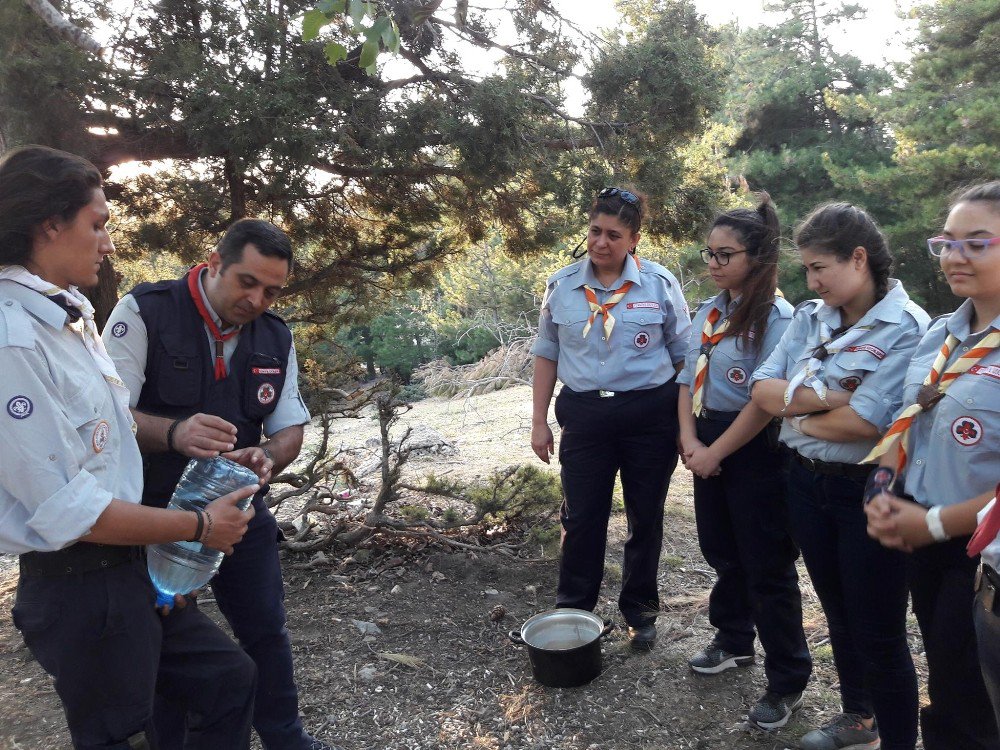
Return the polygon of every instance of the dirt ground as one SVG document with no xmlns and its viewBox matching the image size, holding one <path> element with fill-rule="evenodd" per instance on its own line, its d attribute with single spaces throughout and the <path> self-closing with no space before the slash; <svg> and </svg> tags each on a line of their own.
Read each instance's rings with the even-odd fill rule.
<svg viewBox="0 0 1000 750">
<path fill-rule="evenodd" d="M 761 659 L 752 667 L 710 678 L 691 674 L 685 660 L 711 637 L 705 606 L 713 575 L 698 553 L 689 473 L 680 467 L 671 484 L 659 581 L 663 606 L 656 649 L 645 655 L 628 651 L 620 627 L 604 641 L 604 671 L 592 684 L 576 689 L 549 689 L 534 682 L 525 650 L 509 642 L 506 632 L 555 602 L 556 561 L 548 558 L 516 559 L 496 554 L 379 544 L 361 552 L 331 551 L 324 562 L 299 553 L 284 557 L 289 620 L 304 722 L 316 736 L 350 749 L 479 748 L 483 750 L 608 750 L 643 749 L 775 750 L 794 747 L 797 738 L 838 710 L 835 675 L 822 612 L 801 569 L 807 631 L 816 665 L 803 707 L 784 730 L 772 735 L 745 728 L 744 715 L 765 687 Z M 515 388 L 465 401 L 426 400 L 404 415 L 403 424 L 430 426 L 454 444 L 458 453 L 415 458 L 408 470 L 416 476 L 431 470 L 469 477 L 504 465 L 535 460 L 527 446 L 528 388 Z M 8 561 L 0 571 L 0 750 L 45 750 L 70 747 L 52 683 L 28 654 L 8 615 L 17 578 Z M 618 513 L 613 519 L 605 581 L 598 612 L 621 623 L 616 607 L 625 519 Z M 338 437 L 344 445 L 363 445 L 378 429 L 369 419 L 338 424 Z M 911 641 L 924 684 L 926 677 L 915 624 Z M 206 596 L 200 605 L 217 617 L 216 605 Z"/>
</svg>

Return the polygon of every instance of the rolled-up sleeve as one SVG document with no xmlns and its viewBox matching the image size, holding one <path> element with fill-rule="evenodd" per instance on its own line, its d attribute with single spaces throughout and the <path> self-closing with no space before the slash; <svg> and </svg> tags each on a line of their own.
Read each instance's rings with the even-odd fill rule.
<svg viewBox="0 0 1000 750">
<path fill-rule="evenodd" d="M 52 381 L 44 377 L 49 371 L 49 363 L 36 350 L 13 347 L 0 348 L 0 368 L 5 373 L 0 388 L 0 407 L 8 405 L 0 415 L 4 445 L 0 455 L 0 498 L 3 509 L 3 547 L 9 551 L 56 550 L 69 545 L 87 533 L 112 500 L 111 492 L 101 488 L 97 478 L 82 466 L 87 455 L 94 455 L 93 447 L 84 443 L 68 414 L 73 413 Z M 16 417 L 12 403 L 17 405 Z"/>
<path fill-rule="evenodd" d="M 274 411 L 265 418 L 263 425 L 264 433 L 269 436 L 287 427 L 306 424 L 310 421 L 310 414 L 301 396 L 298 386 L 298 367 L 294 341 L 290 348 L 286 370 L 286 376 L 281 393 Z"/>
<path fill-rule="evenodd" d="M 550 305 L 554 287 L 549 287 L 541 306 L 537 336 L 530 350 L 531 354 L 554 361 L 558 361 L 559 355 L 558 327 L 552 319 Z"/>
<path fill-rule="evenodd" d="M 105 346 L 130 394 L 130 406 L 134 408 L 137 404 L 145 379 L 145 373 L 148 351 L 148 333 L 135 299 L 130 294 L 124 296 L 113 309 L 105 326 L 102 335 Z"/>
<path fill-rule="evenodd" d="M 666 296 L 668 313 L 665 317 L 664 332 L 664 338 L 671 362 L 676 363 L 684 360 L 688 350 L 691 336 L 692 324 L 687 304 L 679 285 L 676 281 L 671 281 L 668 285 Z"/>
<path fill-rule="evenodd" d="M 904 384 L 908 367 L 922 335 L 916 322 L 908 318 L 900 326 L 906 329 L 899 337 L 879 365 L 876 371 L 864 379 L 852 395 L 848 405 L 861 417 L 883 432 L 889 427 L 902 405 Z"/>
</svg>

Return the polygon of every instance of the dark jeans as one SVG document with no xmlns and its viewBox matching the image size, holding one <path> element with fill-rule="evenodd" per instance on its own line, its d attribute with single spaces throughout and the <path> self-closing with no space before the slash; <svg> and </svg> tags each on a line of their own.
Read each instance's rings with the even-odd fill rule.
<svg viewBox="0 0 1000 750">
<path fill-rule="evenodd" d="M 284 591 L 277 546 L 278 532 L 276 521 L 263 502 L 254 499 L 256 513 L 244 538 L 236 545 L 234 554 L 224 559 L 219 572 L 211 583 L 217 603 L 243 649 L 257 665 L 258 676 L 253 725 L 267 750 L 297 750 L 310 747 L 311 739 L 304 731 L 298 711 L 297 689 L 294 680 L 292 656 L 284 606 Z M 183 715 L 167 701 L 157 700 L 156 722 L 166 750 L 180 747 L 180 728 L 184 723 Z"/>
<path fill-rule="evenodd" d="M 128 738 L 144 731 L 155 749 L 157 745 L 152 723 L 154 692 L 169 696 L 198 719 L 184 747 L 208 750 L 248 749 L 255 676 L 255 665 L 230 638 L 193 605 L 162 618 L 154 608 L 155 597 L 143 560 L 81 574 L 20 578 L 12 618 L 39 664 L 55 678 L 55 688 L 62 701 L 74 747 L 83 750 L 129 750 Z"/>
<path fill-rule="evenodd" d="M 908 574 L 913 606 L 922 634 L 929 671 L 928 688 L 930 704 L 921 709 L 920 722 L 925 750 L 999 750 L 1000 746 L 992 708 L 980 668 L 973 617 L 975 573 L 979 558 L 971 559 L 964 553 L 969 537 L 965 536 L 919 549 L 909 556 Z"/>
<path fill-rule="evenodd" d="M 564 503 L 560 514 L 563 529 L 557 606 L 593 610 L 597 603 L 603 575 L 607 532 L 615 477 L 620 471 L 628 529 L 624 552 L 619 607 L 628 625 L 641 625 L 656 617 L 659 610 L 657 576 L 662 542 L 664 502 L 672 473 L 677 463 L 677 386 L 672 381 L 658 388 L 619 394 L 611 398 L 575 393 L 564 387 L 556 400 L 555 413 L 562 430 L 559 447 Z"/>
<path fill-rule="evenodd" d="M 766 654 L 764 663 L 769 689 L 782 695 L 803 691 L 811 672 L 811 659 L 803 631 L 801 598 L 795 564 L 799 552 L 789 536 L 783 456 L 770 446 L 766 432 L 768 428 L 722 462 L 720 475 L 708 479 L 694 478 L 695 511 L 701 552 L 718 575 L 709 600 L 709 620 L 717 631 L 714 641 L 722 648 L 737 655 L 751 655 L 756 634 Z M 697 419 L 697 432 L 700 442 L 710 446 L 730 425 L 725 422 Z"/>
<path fill-rule="evenodd" d="M 868 536 L 862 502 L 864 481 L 813 473 L 793 460 L 789 467 L 788 497 L 793 537 L 802 551 L 805 564 L 826 616 L 844 711 L 876 717 L 884 750 L 913 749 L 917 738 L 917 682 L 906 634 L 907 591 L 906 586 L 906 555 L 886 548 Z"/>
</svg>

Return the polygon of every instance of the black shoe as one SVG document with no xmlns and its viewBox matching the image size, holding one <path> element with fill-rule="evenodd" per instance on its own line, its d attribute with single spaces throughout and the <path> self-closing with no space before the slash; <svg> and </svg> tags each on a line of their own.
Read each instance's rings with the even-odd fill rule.
<svg viewBox="0 0 1000 750">
<path fill-rule="evenodd" d="M 739 655 L 726 651 L 713 642 L 692 657 L 687 663 L 694 672 L 707 675 L 714 675 L 730 669 L 748 666 L 755 661 L 755 655 L 751 653 L 746 655 Z"/>
<path fill-rule="evenodd" d="M 757 727 L 768 731 L 778 729 L 786 725 L 794 712 L 798 710 L 803 705 L 802 693 L 795 693 L 783 695 L 767 691 L 749 711 L 748 722 Z"/>
<path fill-rule="evenodd" d="M 655 621 L 652 621 L 639 626 L 628 626 L 629 645 L 633 650 L 640 651 L 649 651 L 653 649 L 657 635 Z"/>
</svg>

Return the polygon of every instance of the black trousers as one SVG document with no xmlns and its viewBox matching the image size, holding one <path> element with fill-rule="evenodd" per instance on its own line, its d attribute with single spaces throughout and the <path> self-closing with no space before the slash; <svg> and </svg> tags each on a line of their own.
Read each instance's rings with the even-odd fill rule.
<svg viewBox="0 0 1000 750">
<path fill-rule="evenodd" d="M 286 625 L 285 595 L 277 545 L 279 531 L 273 515 L 260 498 L 254 498 L 255 513 L 245 537 L 235 546 L 234 554 L 225 558 L 211 584 L 218 605 L 240 645 L 257 666 L 257 683 L 253 725 L 266 750 L 309 750 L 313 741 L 305 731 L 300 717 L 289 634 Z M 179 750 L 183 745 L 185 723 L 184 706 L 160 694 L 156 706 L 156 724 L 163 750 Z"/>
<path fill-rule="evenodd" d="M 709 601 L 709 619 L 717 632 L 714 641 L 722 648 L 737 655 L 752 655 L 755 635 L 759 637 L 765 653 L 764 665 L 769 690 L 783 695 L 804 690 L 813 666 L 803 630 L 801 597 L 795 565 L 799 551 L 790 537 L 785 491 L 784 458 L 769 438 L 770 425 L 747 444 L 722 461 L 720 475 L 706 479 L 694 477 L 694 495 L 699 544 L 706 561 L 718 574 Z M 697 439 L 709 446 L 725 432 L 730 422 L 697 419 Z"/>
<path fill-rule="evenodd" d="M 976 595 L 974 611 L 974 620 L 977 637 L 978 654 L 986 688 L 993 706 L 994 716 L 1000 727 L 1000 594 L 986 585 Z"/>
<path fill-rule="evenodd" d="M 209 750 L 248 749 L 256 672 L 254 664 L 232 640 L 193 605 L 162 618 L 154 608 L 155 596 L 142 559 L 110 568 L 77 574 L 21 577 L 12 615 L 31 653 L 55 680 L 55 687 L 63 705 L 74 747 L 80 750 L 129 750 L 128 738 L 144 732 L 152 748 L 158 747 L 152 724 L 154 692 L 167 695 L 198 717 L 197 725 L 189 732 L 185 747 Z"/>
<path fill-rule="evenodd" d="M 919 549 L 909 556 L 908 575 L 913 606 L 923 639 L 929 672 L 928 685 L 929 705 L 919 711 L 924 750 L 1000 750 L 996 721 L 980 668 L 973 617 L 975 574 L 979 558 L 969 558 L 964 550 L 969 538 L 965 536 Z"/>
<path fill-rule="evenodd" d="M 810 471 L 794 460 L 789 465 L 788 499 L 793 537 L 800 547 L 806 567 L 826 616 L 844 711 L 875 717 L 878 722 L 883 750 L 913 750 L 917 739 L 918 684 L 907 639 L 906 622 L 907 604 L 906 559 L 904 553 L 884 547 L 867 535 L 867 522 L 863 507 L 864 479 L 825 475 Z"/>
<path fill-rule="evenodd" d="M 610 398 L 576 393 L 564 387 L 556 399 L 555 412 L 561 431 L 559 454 L 564 501 L 561 514 L 562 550 L 556 605 L 593 610 L 597 603 L 604 570 L 607 532 L 615 479 L 620 471 L 628 529 L 624 550 L 619 607 L 628 625 L 639 626 L 656 617 L 659 610 L 657 579 L 663 532 L 663 510 L 670 479 L 677 462 L 677 385 L 672 381 L 657 388 L 617 394 Z"/>
</svg>

